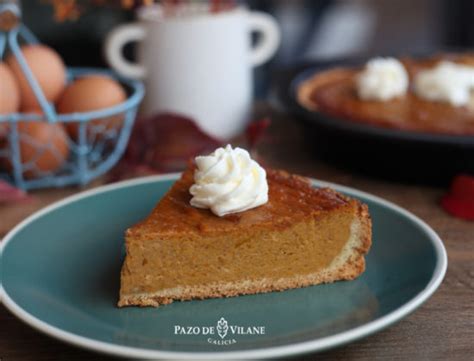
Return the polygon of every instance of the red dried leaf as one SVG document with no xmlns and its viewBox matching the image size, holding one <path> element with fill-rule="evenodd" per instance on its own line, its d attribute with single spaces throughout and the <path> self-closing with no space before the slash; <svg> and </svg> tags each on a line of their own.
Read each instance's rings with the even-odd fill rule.
<svg viewBox="0 0 474 361">
<path fill-rule="evenodd" d="M 268 127 L 270 126 L 271 122 L 270 118 L 267 117 L 262 119 L 252 122 L 247 126 L 246 133 L 246 138 L 249 150 L 250 150 L 256 146 L 257 142 L 261 139 L 265 132 Z"/>
<path fill-rule="evenodd" d="M 203 132 L 193 120 L 177 114 L 166 113 L 151 117 L 138 119 L 134 127 L 125 155 L 111 174 L 113 180 L 119 179 L 138 174 L 143 175 L 144 170 L 150 173 L 179 171 L 185 168 L 189 159 L 201 154 L 209 153 L 222 144 L 219 140 L 215 139 Z"/>
<path fill-rule="evenodd" d="M 26 201 L 30 199 L 26 193 L 22 190 L 16 188 L 6 181 L 0 180 L 0 204 L 6 203 L 10 203 L 22 201 Z"/>
<path fill-rule="evenodd" d="M 446 211 L 454 216 L 468 220 L 474 220 L 474 177 L 467 175 L 459 175 L 454 178 L 449 191 L 441 200 L 441 205 Z"/>
</svg>

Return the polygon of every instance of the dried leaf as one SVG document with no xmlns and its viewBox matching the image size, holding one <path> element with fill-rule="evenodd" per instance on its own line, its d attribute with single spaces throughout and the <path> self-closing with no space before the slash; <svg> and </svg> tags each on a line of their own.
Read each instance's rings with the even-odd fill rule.
<svg viewBox="0 0 474 361">
<path fill-rule="evenodd" d="M 0 180 L 0 204 L 17 202 L 22 201 L 26 201 L 30 199 L 30 198 L 24 191 L 17 188 L 16 188 L 9 183 L 3 180 Z"/>
<path fill-rule="evenodd" d="M 215 139 L 203 132 L 193 120 L 183 116 L 168 113 L 150 117 L 138 119 L 134 127 L 125 155 L 111 174 L 113 180 L 121 179 L 138 173 L 142 176 L 144 171 L 151 173 L 180 171 L 186 167 L 188 160 L 198 155 L 211 152 L 222 144 L 219 140 Z"/>
<path fill-rule="evenodd" d="M 454 216 L 460 218 L 474 221 L 474 176 L 467 175 L 463 174 L 464 175 L 459 175 L 454 178 L 449 191 L 442 199 L 441 202 L 442 207 L 449 213 Z"/>
</svg>

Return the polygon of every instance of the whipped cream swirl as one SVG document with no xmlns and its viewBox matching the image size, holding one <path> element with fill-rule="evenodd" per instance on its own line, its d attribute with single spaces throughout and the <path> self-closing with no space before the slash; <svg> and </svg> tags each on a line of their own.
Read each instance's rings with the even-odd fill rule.
<svg viewBox="0 0 474 361">
<path fill-rule="evenodd" d="M 192 196 L 190 203 L 193 207 L 209 209 L 218 216 L 222 216 L 232 213 L 241 212 L 265 204 L 268 200 L 268 185 L 265 171 L 257 162 L 252 159 L 247 151 L 238 147 L 234 149 L 229 145 L 224 148 L 219 148 L 211 154 L 207 156 L 199 156 L 194 159 L 197 167 L 194 176 L 195 184 L 191 186 L 189 190 Z"/>
<path fill-rule="evenodd" d="M 359 97 L 364 100 L 386 101 L 396 97 L 403 96 L 407 91 L 409 84 L 409 78 L 406 70 L 401 62 L 394 58 L 374 58 L 367 63 L 364 70 L 359 75 L 357 78 L 357 92 Z"/>
<path fill-rule="evenodd" d="M 463 106 L 469 104 L 471 97 L 471 91 L 474 90 L 474 67 L 454 63 L 446 61 L 442 61 L 434 68 L 422 71 L 415 76 L 414 89 L 417 95 L 424 99 L 432 101 L 441 101 L 449 103 L 454 106 Z"/>
</svg>

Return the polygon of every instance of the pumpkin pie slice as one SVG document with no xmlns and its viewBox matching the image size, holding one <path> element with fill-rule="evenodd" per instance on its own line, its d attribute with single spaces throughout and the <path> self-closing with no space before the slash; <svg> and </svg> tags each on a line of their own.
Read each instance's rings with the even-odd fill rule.
<svg viewBox="0 0 474 361">
<path fill-rule="evenodd" d="M 158 306 L 171 303 L 175 300 L 184 300 L 234 296 L 282 290 L 356 278 L 365 270 L 364 256 L 371 246 L 371 222 L 367 206 L 328 188 L 321 189 L 313 188 L 308 179 L 281 171 L 267 170 L 267 178 L 269 189 L 269 200 L 265 205 L 242 212 L 219 217 L 205 209 L 191 207 L 189 189 L 193 183 L 193 169 L 189 168 L 160 201 L 146 219 L 126 231 L 126 257 L 122 268 L 119 306 Z"/>
</svg>

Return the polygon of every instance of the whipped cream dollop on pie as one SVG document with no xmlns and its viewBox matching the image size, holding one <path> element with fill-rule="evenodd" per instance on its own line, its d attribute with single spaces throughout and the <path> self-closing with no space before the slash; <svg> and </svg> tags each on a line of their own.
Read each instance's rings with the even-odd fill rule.
<svg viewBox="0 0 474 361">
<path fill-rule="evenodd" d="M 443 61 L 433 68 L 420 71 L 416 76 L 414 80 L 414 89 L 417 96 L 430 101 L 439 101 L 448 103 L 454 106 L 463 106 L 469 104 L 471 97 L 471 91 L 474 90 L 474 67 L 469 66 L 447 61 Z"/>
<path fill-rule="evenodd" d="M 232 213 L 241 212 L 268 203 L 268 185 L 265 171 L 256 161 L 252 159 L 247 151 L 241 148 L 232 148 L 230 144 L 223 148 L 218 148 L 211 154 L 207 156 L 199 156 L 195 158 L 196 168 L 194 175 L 194 183 L 189 190 L 192 196 L 190 204 L 197 208 L 210 209 L 216 216 L 223 216 Z"/>
<path fill-rule="evenodd" d="M 378 57 L 368 61 L 363 71 L 358 76 L 356 80 L 357 91 L 358 97 L 364 100 L 387 101 L 394 98 L 402 96 L 406 93 L 409 85 L 409 78 L 406 70 L 401 62 L 394 58 L 382 58 Z"/>
</svg>

